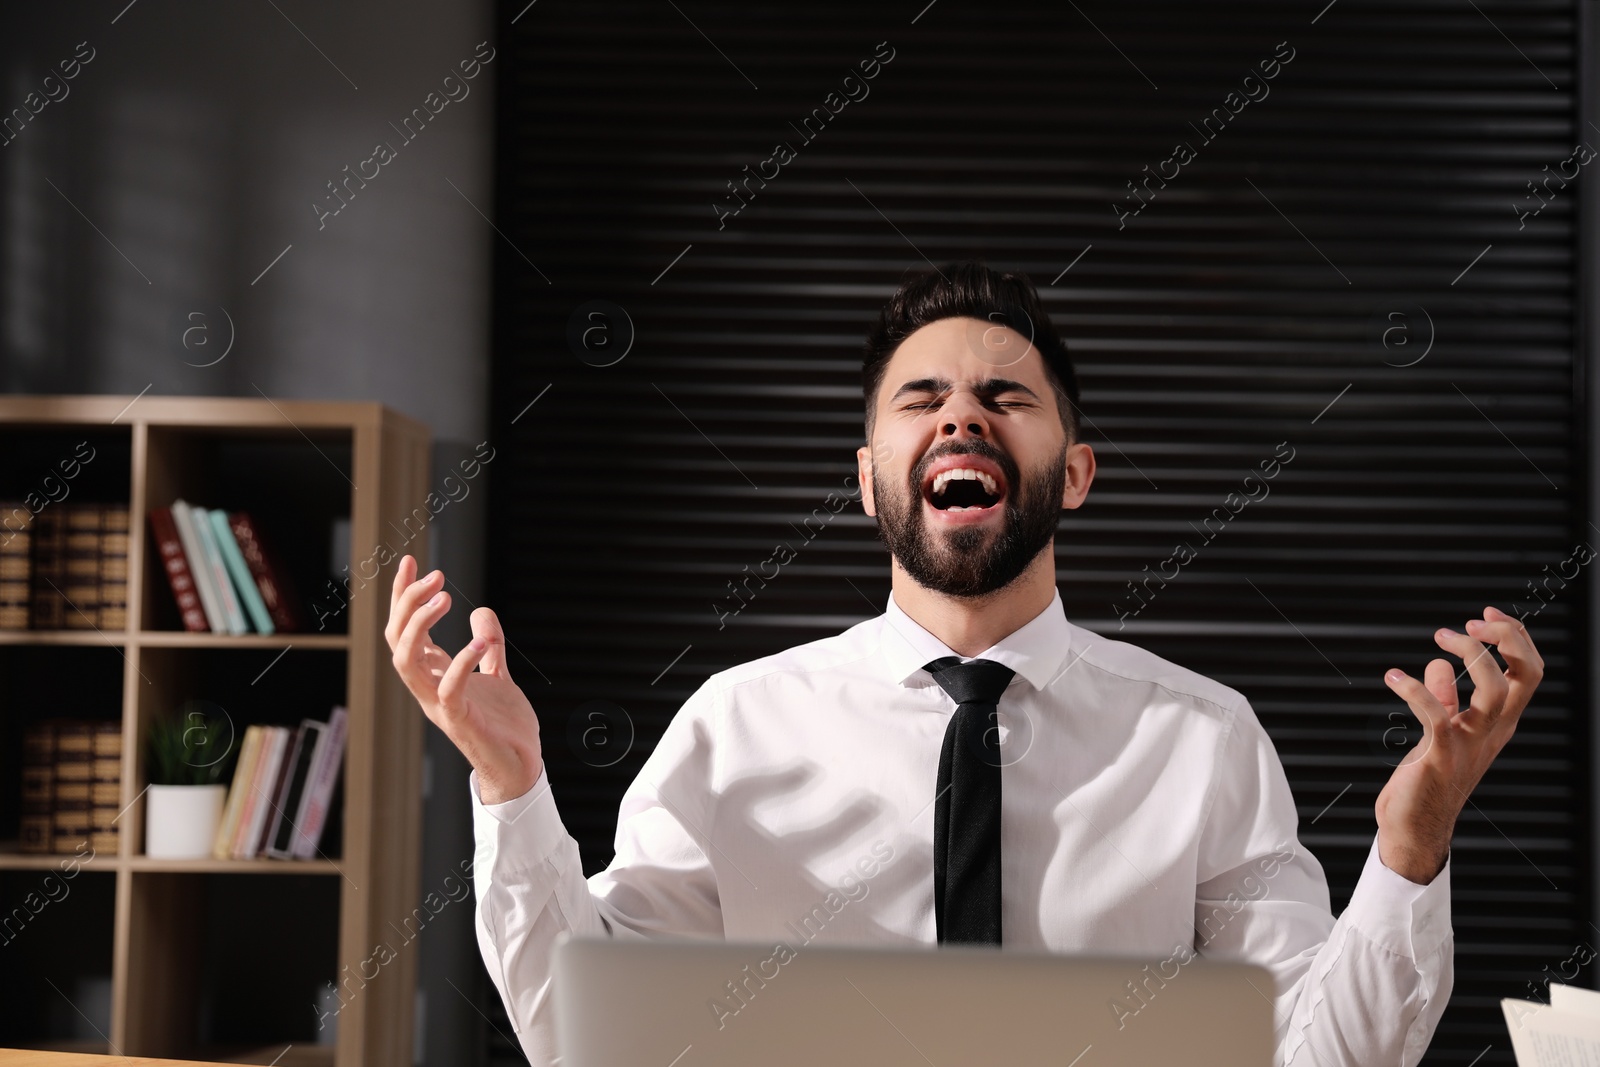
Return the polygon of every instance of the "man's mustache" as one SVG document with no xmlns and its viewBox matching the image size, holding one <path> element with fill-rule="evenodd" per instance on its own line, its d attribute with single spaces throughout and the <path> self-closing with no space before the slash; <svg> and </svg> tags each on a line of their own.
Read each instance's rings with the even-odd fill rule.
<svg viewBox="0 0 1600 1067">
<path fill-rule="evenodd" d="M 1021 484 L 1020 470 L 1014 460 L 1005 452 L 988 441 L 975 439 L 942 446 L 923 456 L 913 468 L 909 476 L 909 482 L 915 494 L 919 492 L 928 468 L 936 461 L 948 455 L 975 455 L 990 459 L 1000 466 L 1006 477 L 1009 485 L 1020 488 Z"/>
</svg>

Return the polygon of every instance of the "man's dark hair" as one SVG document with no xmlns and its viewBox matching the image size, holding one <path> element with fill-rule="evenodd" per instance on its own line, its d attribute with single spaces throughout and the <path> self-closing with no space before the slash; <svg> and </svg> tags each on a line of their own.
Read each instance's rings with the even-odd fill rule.
<svg viewBox="0 0 1600 1067">
<path fill-rule="evenodd" d="M 876 396 L 890 359 L 901 342 L 922 326 L 947 318 L 968 317 L 1010 327 L 1032 343 L 1039 352 L 1056 395 L 1058 409 L 1069 441 L 1079 440 L 1079 390 L 1075 371 L 1064 342 L 1060 339 L 1030 279 L 1021 272 L 999 272 L 978 261 L 950 263 L 907 280 L 889 299 L 868 334 L 864 350 L 863 377 L 868 434 L 874 421 Z"/>
</svg>

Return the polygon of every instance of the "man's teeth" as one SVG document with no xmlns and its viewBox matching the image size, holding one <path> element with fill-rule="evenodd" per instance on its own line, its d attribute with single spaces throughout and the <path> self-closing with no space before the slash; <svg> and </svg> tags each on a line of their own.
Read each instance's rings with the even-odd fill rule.
<svg viewBox="0 0 1600 1067">
<path fill-rule="evenodd" d="M 997 483 L 993 477 L 982 471 L 970 468 L 953 468 L 941 472 L 935 476 L 932 489 L 935 494 L 942 493 L 948 482 L 955 479 L 978 480 L 990 495 L 998 495 Z"/>
</svg>

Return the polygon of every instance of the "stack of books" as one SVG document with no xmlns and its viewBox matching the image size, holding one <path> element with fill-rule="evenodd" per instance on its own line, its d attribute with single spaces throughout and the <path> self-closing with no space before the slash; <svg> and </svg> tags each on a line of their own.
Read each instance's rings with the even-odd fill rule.
<svg viewBox="0 0 1600 1067">
<path fill-rule="evenodd" d="M 213 856 L 223 859 L 252 859 L 262 856 L 281 859 L 309 859 L 316 856 L 328 817 L 328 810 L 340 772 L 347 731 L 347 710 L 341 706 L 334 709 L 327 723 L 305 718 L 297 728 L 253 724 L 247 727 L 213 846 Z"/>
<path fill-rule="evenodd" d="M 0 515 L 8 516 L 0 533 L 0 630 L 126 629 L 129 538 L 129 508 L 125 505 L 83 504 L 51 504 L 36 513 L 23 506 L 0 503 Z"/>
<path fill-rule="evenodd" d="M 170 508 L 152 509 L 149 518 L 155 545 L 187 631 L 231 634 L 291 632 L 301 629 L 301 617 L 284 574 L 263 545 L 257 525 L 248 513 L 196 507 L 177 499 Z"/>
<path fill-rule="evenodd" d="M 24 731 L 20 850 L 32 853 L 75 853 L 89 847 L 97 854 L 116 854 L 121 787 L 122 731 L 119 721 L 90 721 L 75 719 L 54 719 L 32 723 Z"/>
</svg>

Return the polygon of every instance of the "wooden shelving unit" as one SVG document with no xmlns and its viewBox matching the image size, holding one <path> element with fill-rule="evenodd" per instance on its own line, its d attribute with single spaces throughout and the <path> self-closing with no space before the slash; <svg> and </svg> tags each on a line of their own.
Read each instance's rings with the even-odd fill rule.
<svg viewBox="0 0 1600 1067">
<path fill-rule="evenodd" d="M 110 1050 L 125 1055 L 347 1067 L 411 1063 L 416 955 L 395 933 L 419 901 L 422 719 L 391 668 L 383 630 L 395 560 L 406 551 L 426 559 L 428 529 L 413 518 L 428 495 L 429 433 L 422 425 L 373 403 L 146 397 L 0 397 L 0 500 L 19 500 L 65 440 L 88 440 L 97 454 L 73 489 L 81 499 L 128 503 L 132 514 L 126 630 L 0 631 L 0 675 L 9 680 L 0 704 L 0 752 L 17 744 L 26 721 L 57 715 L 120 715 L 123 739 L 123 802 L 117 855 L 95 855 L 69 883 L 71 894 L 51 902 L 6 940 L 0 988 L 14 1014 L 0 1046 Z M 165 860 L 143 856 L 145 731 L 189 699 L 209 700 L 226 711 L 240 734 L 249 722 L 325 718 L 335 703 L 349 708 L 349 730 L 342 780 L 321 857 L 306 861 Z M 145 521 L 149 511 L 181 497 L 203 506 L 253 511 L 293 566 L 326 550 L 334 521 L 347 519 L 354 590 L 329 631 L 237 636 L 183 632 Z M 10 779 L 0 809 L 0 920 L 69 856 L 22 854 L 16 846 L 17 781 Z M 81 1035 L 50 1032 L 75 977 L 95 977 L 98 969 L 110 972 L 110 1033 L 85 1045 Z M 338 1013 L 336 1045 L 318 1045 L 314 993 L 325 980 L 338 982 L 346 998 Z M 392 957 L 374 969 L 374 946 L 393 945 Z"/>
</svg>

